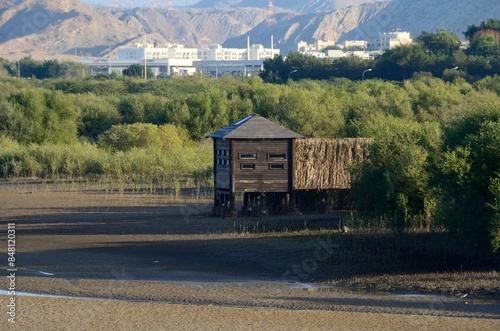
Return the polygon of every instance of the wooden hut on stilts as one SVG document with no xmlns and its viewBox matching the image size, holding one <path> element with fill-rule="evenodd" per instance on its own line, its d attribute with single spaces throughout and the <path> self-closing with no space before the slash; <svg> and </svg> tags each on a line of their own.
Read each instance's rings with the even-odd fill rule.
<svg viewBox="0 0 500 331">
<path fill-rule="evenodd" d="M 243 206 L 241 212 L 245 215 L 263 215 L 269 210 L 266 202 L 270 197 L 274 205 L 271 209 L 276 213 L 299 214 L 296 204 L 296 195 L 298 191 L 314 190 L 320 192 L 325 213 L 330 209 L 328 190 L 348 190 L 350 186 L 350 179 L 349 167 L 352 162 L 363 161 L 366 157 L 366 145 L 369 139 L 306 139 L 301 135 L 260 116 L 253 114 L 206 136 L 213 139 L 214 157 L 214 206 L 213 210 L 215 215 L 238 216 L 235 202 L 237 193 L 243 193 Z"/>
<path fill-rule="evenodd" d="M 207 137 L 213 138 L 214 150 L 214 213 L 219 215 L 223 213 L 234 215 L 238 212 L 235 207 L 235 193 L 243 193 L 244 201 L 242 213 L 265 213 L 267 209 L 265 195 L 270 193 L 282 195 L 285 204 L 284 208 L 291 210 L 295 208 L 293 195 L 294 141 L 305 137 L 258 115 L 253 114 L 208 135 Z"/>
</svg>

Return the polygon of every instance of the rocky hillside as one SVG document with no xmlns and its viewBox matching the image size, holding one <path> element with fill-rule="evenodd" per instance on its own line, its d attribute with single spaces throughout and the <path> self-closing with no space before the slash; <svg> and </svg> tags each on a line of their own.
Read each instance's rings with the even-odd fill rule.
<svg viewBox="0 0 500 331">
<path fill-rule="evenodd" d="M 322 12 L 330 12 L 350 6 L 357 6 L 366 3 L 380 2 L 384 0 L 311 0 L 307 1 L 301 0 L 274 0 L 273 3 L 274 7 L 284 8 L 283 9 L 305 13 Z M 212 8 L 216 7 L 220 8 L 237 7 L 251 7 L 266 8 L 268 5 L 268 0 L 202 0 L 192 6 L 199 8 Z"/>
<path fill-rule="evenodd" d="M 332 12 L 320 14 L 312 13 L 296 15 L 290 15 L 285 13 L 281 13 L 276 15 L 277 24 L 272 27 L 265 27 L 264 23 L 260 24 L 255 28 L 244 35 L 229 39 L 224 45 L 228 47 L 244 47 L 248 36 L 252 43 L 259 43 L 270 47 L 270 38 L 274 35 L 275 47 L 280 49 L 283 55 L 296 50 L 296 43 L 299 41 L 306 41 L 312 43 L 315 39 L 326 40 L 338 40 L 345 34 L 357 27 L 361 23 L 374 17 L 390 3 L 388 2 L 377 2 L 354 7 L 348 7 Z"/>
<path fill-rule="evenodd" d="M 440 0 L 395 0 L 383 2 L 372 0 L 274 0 L 277 25 L 266 28 L 264 23 L 267 15 L 267 0 L 202 0 L 193 8 L 174 8 L 173 18 L 166 8 L 142 8 L 124 9 L 91 7 L 77 0 L 0 0 L 0 56 L 13 59 L 29 55 L 51 57 L 61 54 L 76 56 L 107 56 L 109 47 L 116 53 L 116 48 L 145 42 L 156 42 L 160 46 L 168 42 L 181 42 L 190 47 L 198 46 L 204 41 L 223 44 L 228 47 L 245 47 L 248 36 L 252 43 L 259 43 L 269 47 L 271 36 L 274 36 L 275 46 L 285 54 L 294 49 L 297 41 L 311 42 L 315 39 L 343 40 L 350 39 L 372 39 L 381 31 L 390 31 L 396 28 L 411 32 L 414 37 L 424 31 L 434 31 L 439 28 L 450 30 L 462 36 L 468 25 L 477 24 L 489 17 L 500 18 L 500 3 L 496 0 Z M 358 6 L 347 5 L 369 2 Z M 110 3 L 104 0 L 103 4 Z"/>
<path fill-rule="evenodd" d="M 190 46 L 200 45 L 202 39 L 206 39 L 213 43 L 222 43 L 227 39 L 246 33 L 265 20 L 266 10 L 254 8 L 231 9 L 222 11 L 217 9 L 176 9 L 172 18 L 168 14 L 167 9 L 139 8 L 120 10 L 108 8 L 93 8 L 74 0 L 0 0 L 0 56 L 11 58 L 23 57 L 29 54 L 46 54 L 51 55 L 62 54 L 92 56 L 107 55 L 109 47 L 113 49 L 137 43 L 156 41 L 160 45 L 170 42 L 183 42 Z"/>
<path fill-rule="evenodd" d="M 298 0 L 274 0 L 273 3 L 274 7 L 300 12 L 330 11 L 334 11 L 336 8 L 336 0 L 312 0 L 308 1 Z M 268 0 L 202 0 L 192 7 L 201 8 L 212 8 L 216 7 L 220 8 L 237 7 L 241 8 L 246 7 L 268 8 Z"/>
<path fill-rule="evenodd" d="M 246 37 L 250 36 L 252 43 L 261 43 L 269 47 L 271 35 L 274 35 L 277 46 L 287 53 L 293 49 L 293 43 L 299 40 L 328 39 L 337 39 L 345 32 L 349 31 L 365 20 L 371 17 L 384 6 L 380 3 L 358 7 L 344 8 L 335 12 L 317 12 L 328 9 L 328 5 L 335 6 L 334 1 L 275 0 L 276 4 L 282 4 L 288 8 L 275 7 L 278 24 L 271 28 L 263 28 L 267 13 L 267 0 L 262 0 L 263 4 L 262 8 L 255 7 L 258 2 L 244 0 L 240 1 L 227 1 L 227 8 L 212 6 L 205 8 L 174 8 L 174 16 L 170 16 L 167 8 L 140 8 L 124 9 L 91 7 L 76 0 L 0 0 L 0 57 L 17 58 L 32 54 L 45 54 L 49 57 L 61 54 L 76 56 L 101 56 L 108 55 L 109 49 L 114 53 L 118 47 L 129 46 L 146 41 L 151 43 L 155 41 L 160 46 L 168 42 L 181 42 L 191 47 L 198 46 L 203 42 L 218 43 L 238 47 L 246 47 Z M 316 10 L 316 14 L 303 13 Z M 209 0 L 200 2 L 209 4 Z"/>
<path fill-rule="evenodd" d="M 393 0 L 390 4 L 373 17 L 360 24 L 359 27 L 341 37 L 346 40 L 353 39 L 371 39 L 376 37 L 379 32 L 390 31 L 398 28 L 402 30 L 411 32 L 412 36 L 418 36 L 423 31 L 435 32 L 438 29 L 445 29 L 456 33 L 459 37 L 464 38 L 463 32 L 467 29 L 467 25 L 478 24 L 490 17 L 500 19 L 500 1 L 496 0 L 442 0 L 438 1 L 434 0 Z"/>
</svg>

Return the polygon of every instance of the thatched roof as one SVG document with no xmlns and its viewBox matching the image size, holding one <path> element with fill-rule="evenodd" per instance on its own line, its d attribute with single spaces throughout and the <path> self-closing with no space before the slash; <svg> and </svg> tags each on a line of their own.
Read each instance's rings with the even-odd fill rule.
<svg viewBox="0 0 500 331">
<path fill-rule="evenodd" d="M 294 189 L 300 190 L 303 189 L 319 190 L 326 189 L 349 189 L 351 186 L 350 166 L 355 162 L 364 161 L 367 157 L 367 151 L 366 146 L 370 143 L 371 139 L 359 138 L 352 138 L 348 139 L 304 139 L 295 141 L 294 156 L 295 169 L 294 170 Z"/>
<path fill-rule="evenodd" d="M 283 139 L 304 138 L 303 136 L 275 123 L 265 118 L 255 114 L 252 114 L 238 121 L 216 131 L 206 136 L 215 139 Z"/>
</svg>

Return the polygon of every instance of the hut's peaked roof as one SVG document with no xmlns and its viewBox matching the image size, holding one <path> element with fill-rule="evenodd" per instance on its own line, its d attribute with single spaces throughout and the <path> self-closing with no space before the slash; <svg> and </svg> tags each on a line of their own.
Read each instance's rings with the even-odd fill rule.
<svg viewBox="0 0 500 331">
<path fill-rule="evenodd" d="M 303 136 L 275 123 L 265 118 L 255 114 L 252 114 L 238 121 L 220 129 L 208 135 L 206 137 L 224 139 L 280 139 L 303 138 Z"/>
</svg>

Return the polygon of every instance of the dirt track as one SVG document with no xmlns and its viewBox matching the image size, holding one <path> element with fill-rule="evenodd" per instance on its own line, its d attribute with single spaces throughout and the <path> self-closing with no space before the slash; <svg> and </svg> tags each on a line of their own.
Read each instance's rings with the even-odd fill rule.
<svg viewBox="0 0 500 331">
<path fill-rule="evenodd" d="M 173 200 L 171 196 L 155 195 L 102 194 L 94 189 L 27 184 L 2 184 L 0 190 L 1 228 L 7 223 L 16 223 L 17 291 L 118 300 L 120 301 L 49 298 L 18 297 L 18 330 L 28 330 L 27 325 L 38 325 L 40 329 L 90 330 L 105 323 L 110 329 L 132 330 L 143 321 L 145 329 L 158 330 L 187 329 L 295 329 L 326 330 L 335 324 L 340 329 L 401 329 L 451 329 L 490 330 L 500 328 L 500 304 L 495 301 L 437 296 L 417 297 L 355 293 L 315 283 L 340 270 L 327 254 L 332 245 L 329 238 L 315 232 L 300 236 L 286 232 L 282 235 L 249 235 L 245 229 L 255 232 L 263 231 L 273 222 L 279 226 L 303 226 L 304 220 L 237 220 L 206 217 L 210 207 L 210 200 Z M 319 219 L 309 223 L 308 227 L 327 227 L 335 220 Z M 5 241 L 4 230 L 1 239 Z"/>
</svg>

